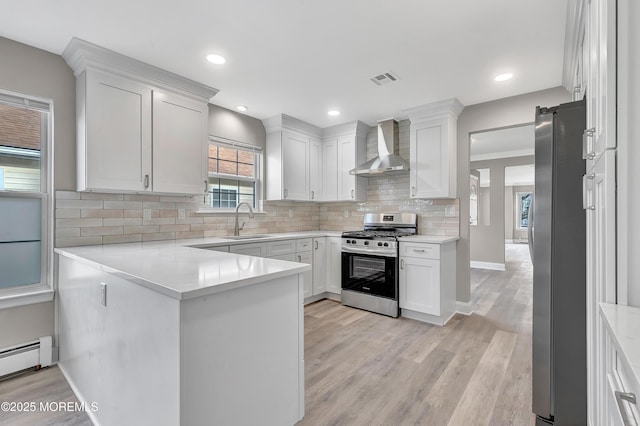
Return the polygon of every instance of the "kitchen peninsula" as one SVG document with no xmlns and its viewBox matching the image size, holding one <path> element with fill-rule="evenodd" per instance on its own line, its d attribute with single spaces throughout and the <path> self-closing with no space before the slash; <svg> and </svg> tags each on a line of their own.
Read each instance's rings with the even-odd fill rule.
<svg viewBox="0 0 640 426">
<path fill-rule="evenodd" d="M 95 424 L 294 424 L 304 416 L 303 277 L 310 265 L 189 247 L 195 240 L 147 243 L 119 244 L 58 249 L 59 365 L 80 400 L 88 406 L 95 401 L 98 410 L 88 412 Z M 197 244 L 207 246 L 206 238 Z"/>
</svg>

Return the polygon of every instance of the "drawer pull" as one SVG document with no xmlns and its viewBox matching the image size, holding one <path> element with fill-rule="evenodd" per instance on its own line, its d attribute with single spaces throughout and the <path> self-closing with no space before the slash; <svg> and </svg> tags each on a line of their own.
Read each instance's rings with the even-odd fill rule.
<svg viewBox="0 0 640 426">
<path fill-rule="evenodd" d="M 425 251 L 425 249 L 413 249 L 414 252 L 424 253 Z"/>
<path fill-rule="evenodd" d="M 634 424 L 629 420 L 627 416 L 627 412 L 624 408 L 623 404 L 623 400 L 635 405 L 636 403 L 636 398 L 635 394 L 631 393 L 627 393 L 618 391 L 614 391 L 617 405 L 623 420 L 623 424 L 626 426 L 629 425 L 629 426 Z"/>
<path fill-rule="evenodd" d="M 404 259 L 401 259 L 400 268 L 400 269 L 404 269 Z"/>
</svg>

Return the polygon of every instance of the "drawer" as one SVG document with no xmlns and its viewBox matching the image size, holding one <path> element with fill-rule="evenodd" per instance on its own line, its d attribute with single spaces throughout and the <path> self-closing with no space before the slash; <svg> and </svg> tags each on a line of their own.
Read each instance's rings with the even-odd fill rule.
<svg viewBox="0 0 640 426">
<path fill-rule="evenodd" d="M 410 243 L 400 242 L 400 256 L 415 257 L 429 259 L 440 259 L 440 244 L 416 243 Z"/>
<path fill-rule="evenodd" d="M 312 251 L 312 239 L 310 238 L 305 238 L 307 239 L 302 239 L 296 240 L 296 252 Z"/>
<path fill-rule="evenodd" d="M 234 245 L 230 246 L 230 251 L 231 253 L 248 255 L 253 256 L 261 257 L 265 257 L 266 249 L 266 245 L 261 243 L 257 244 L 242 244 Z"/>
<path fill-rule="evenodd" d="M 632 415 L 637 425 L 640 421 L 638 406 L 640 403 L 640 387 L 629 365 L 621 359 L 619 354 L 616 350 L 615 369 L 621 385 L 621 391 L 635 395 L 636 399 L 636 404 L 632 404 L 626 401 L 623 403 L 631 413 L 627 417 Z"/>
<path fill-rule="evenodd" d="M 267 257 L 273 257 L 282 255 L 291 254 L 295 253 L 296 249 L 296 240 L 286 240 L 284 241 L 279 241 L 271 242 L 267 243 L 266 253 Z"/>
<path fill-rule="evenodd" d="M 285 261 L 296 262 L 297 260 L 295 253 L 289 253 L 291 254 L 286 254 L 274 256 L 270 256 L 269 258 L 274 259 L 281 260 Z"/>
</svg>

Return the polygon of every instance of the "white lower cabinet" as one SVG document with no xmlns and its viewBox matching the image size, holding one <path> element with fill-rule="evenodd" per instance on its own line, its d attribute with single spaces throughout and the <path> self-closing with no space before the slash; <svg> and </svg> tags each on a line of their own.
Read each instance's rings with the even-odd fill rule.
<svg viewBox="0 0 640 426">
<path fill-rule="evenodd" d="M 310 271 L 303 273 L 304 285 L 304 298 L 306 299 L 313 296 L 313 260 L 312 243 L 312 239 L 304 239 L 296 240 L 296 261 L 300 263 L 304 263 L 308 264 L 312 266 L 312 271 Z"/>
<path fill-rule="evenodd" d="M 341 280 L 342 266 L 341 257 L 342 259 L 341 250 L 341 237 L 327 237 L 327 269 L 326 267 L 327 275 L 326 279 L 327 287 L 327 292 L 339 295 L 341 292 Z"/>
<path fill-rule="evenodd" d="M 400 242 L 399 301 L 402 316 L 443 326 L 455 314 L 455 290 L 456 284 L 455 265 L 456 261 L 455 242 L 440 244 L 405 242 Z"/>
<path fill-rule="evenodd" d="M 326 238 L 324 237 L 313 239 L 313 295 L 318 295 L 327 291 L 327 266 L 326 243 Z"/>
</svg>

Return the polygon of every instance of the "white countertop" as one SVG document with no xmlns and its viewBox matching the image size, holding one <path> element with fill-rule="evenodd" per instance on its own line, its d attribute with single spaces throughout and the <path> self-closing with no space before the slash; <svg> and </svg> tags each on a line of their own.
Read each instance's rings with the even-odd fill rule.
<svg viewBox="0 0 640 426">
<path fill-rule="evenodd" d="M 640 308 L 614 304 L 600 303 L 601 314 L 620 355 L 630 367 L 636 381 L 640 383 Z"/>
<path fill-rule="evenodd" d="M 442 244 L 459 240 L 461 238 L 458 236 L 444 236 L 422 235 L 414 235 L 408 236 L 399 237 L 400 242 L 417 242 L 438 244 Z"/>
<path fill-rule="evenodd" d="M 54 249 L 58 254 L 99 268 L 104 271 L 180 300 L 188 299 L 215 293 L 308 271 L 312 269 L 310 265 L 264 258 L 206 250 L 197 247 L 213 247 L 217 246 L 327 236 L 339 236 L 340 233 L 320 231 L 274 234 L 264 238 L 239 240 L 220 238 L 207 238 L 119 244 L 62 248 Z"/>
</svg>

